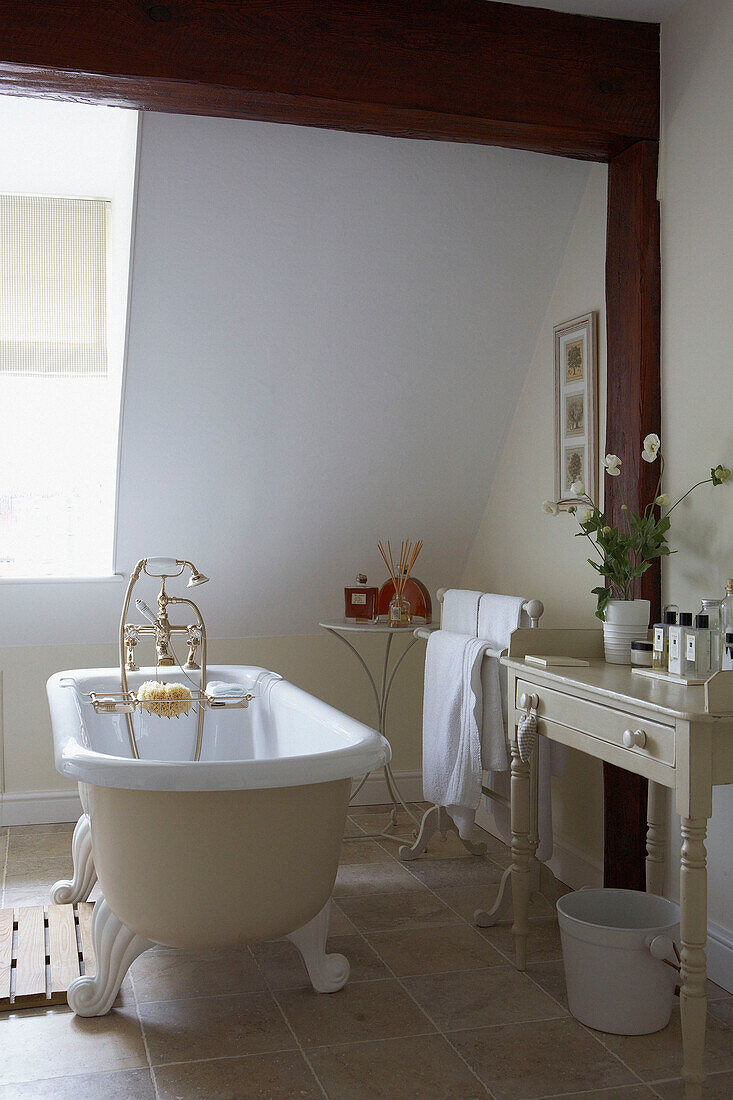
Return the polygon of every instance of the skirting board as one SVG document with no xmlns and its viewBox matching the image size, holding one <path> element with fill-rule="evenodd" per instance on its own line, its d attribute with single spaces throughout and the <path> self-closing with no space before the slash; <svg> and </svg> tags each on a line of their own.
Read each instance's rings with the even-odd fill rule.
<svg viewBox="0 0 733 1100">
<path fill-rule="evenodd" d="M 3 826 L 59 823 L 76 821 L 82 812 L 81 803 L 76 789 L 70 790 L 57 790 L 12 792 L 0 794 L 0 822 Z"/>
<path fill-rule="evenodd" d="M 76 821 L 82 812 L 78 793 L 74 790 L 51 790 L 47 791 L 29 791 L 0 794 L 0 826 L 60 823 Z M 391 802 L 383 770 L 369 776 L 352 805 L 380 805 Z M 394 775 L 402 797 L 407 802 L 422 801 L 422 773 L 418 771 L 406 771 Z"/>
<path fill-rule="evenodd" d="M 707 960 L 707 974 L 711 981 L 720 986 L 729 992 L 733 994 L 733 932 L 713 922 L 708 922 Z"/>
<path fill-rule="evenodd" d="M 560 842 L 555 837 L 553 845 L 553 855 L 546 865 L 558 881 L 574 889 L 579 889 L 585 886 L 601 887 L 603 875 L 602 865 L 592 861 L 583 853 L 566 843 Z M 506 839 L 497 829 L 492 814 L 485 809 L 486 800 L 482 798 L 482 802 L 476 815 L 476 824 L 494 836 L 506 843 Z"/>
<path fill-rule="evenodd" d="M 366 781 L 351 805 L 380 805 L 390 803 L 391 801 L 383 769 L 369 775 Z M 423 801 L 422 771 L 405 771 L 393 773 L 400 794 L 406 803 Z"/>
</svg>

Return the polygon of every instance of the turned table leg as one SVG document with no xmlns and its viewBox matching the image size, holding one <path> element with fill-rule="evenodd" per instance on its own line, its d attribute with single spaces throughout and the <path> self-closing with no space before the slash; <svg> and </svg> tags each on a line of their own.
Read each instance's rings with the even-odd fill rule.
<svg viewBox="0 0 733 1100">
<path fill-rule="evenodd" d="M 667 789 L 658 783 L 649 780 L 647 804 L 646 871 L 646 891 L 663 897 L 665 874 L 667 806 Z"/>
<path fill-rule="evenodd" d="M 680 893 L 681 911 L 681 991 L 680 995 L 683 1047 L 683 1076 L 686 1100 L 701 1100 L 704 1077 L 704 1056 L 706 1013 L 707 876 L 705 843 L 707 819 L 682 817 L 681 826 L 682 839 Z"/>
<path fill-rule="evenodd" d="M 526 968 L 527 938 L 529 929 L 528 916 L 531 882 L 532 845 L 530 840 L 531 818 L 531 798 L 530 765 L 521 760 L 515 736 L 511 743 L 511 795 L 512 871 L 511 875 L 514 918 L 512 929 L 514 936 L 517 968 L 523 972 Z"/>
</svg>

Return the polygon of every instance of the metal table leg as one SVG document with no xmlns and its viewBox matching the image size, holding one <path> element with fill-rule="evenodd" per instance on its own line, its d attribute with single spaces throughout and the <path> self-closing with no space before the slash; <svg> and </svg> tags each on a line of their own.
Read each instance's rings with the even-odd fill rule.
<svg viewBox="0 0 733 1100">
<path fill-rule="evenodd" d="M 349 648 L 358 660 L 366 675 L 373 692 L 377 716 L 377 728 L 381 735 L 386 737 L 386 715 L 389 698 L 396 673 L 405 657 L 417 640 L 413 635 L 409 635 L 410 641 L 390 670 L 389 661 L 393 634 L 387 634 L 379 689 L 371 671 L 361 654 L 348 638 L 333 627 L 327 626 L 327 630 Z M 420 825 L 420 820 L 406 803 L 400 792 L 389 762 L 383 769 L 392 807 L 389 825 L 382 831 L 345 840 L 372 838 L 381 838 L 404 844 L 405 838 L 394 835 L 386 830 L 397 826 L 399 809 L 403 809 L 417 829 Z M 350 803 L 355 798 L 363 787 L 368 777 L 366 774 L 360 781 L 351 794 Z"/>
</svg>

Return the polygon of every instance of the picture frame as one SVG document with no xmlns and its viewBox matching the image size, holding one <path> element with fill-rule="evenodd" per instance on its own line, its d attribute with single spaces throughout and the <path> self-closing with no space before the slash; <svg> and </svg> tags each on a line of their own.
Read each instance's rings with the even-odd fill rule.
<svg viewBox="0 0 733 1100">
<path fill-rule="evenodd" d="M 574 481 L 582 481 L 591 497 L 597 501 L 599 459 L 598 452 L 597 408 L 597 311 L 592 311 L 554 326 L 555 386 L 555 500 L 570 497 L 570 487 Z"/>
</svg>

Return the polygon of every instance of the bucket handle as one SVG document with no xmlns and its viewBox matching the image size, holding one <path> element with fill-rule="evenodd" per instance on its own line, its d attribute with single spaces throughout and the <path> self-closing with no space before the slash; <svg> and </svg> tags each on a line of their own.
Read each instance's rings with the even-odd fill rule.
<svg viewBox="0 0 733 1100">
<path fill-rule="evenodd" d="M 669 936 L 661 934 L 647 940 L 647 946 L 652 957 L 661 961 L 679 973 L 680 971 L 680 953 L 675 943 Z M 670 961 L 667 956 L 673 951 L 677 960 L 677 964 Z"/>
</svg>

